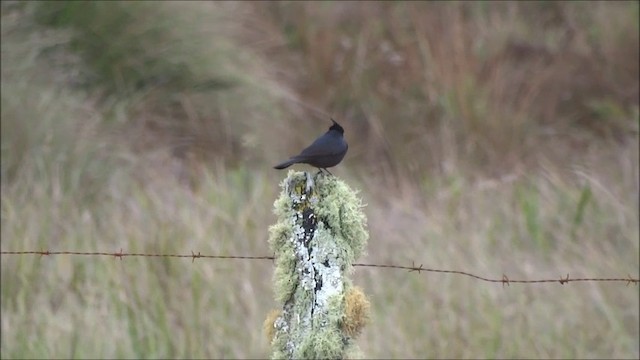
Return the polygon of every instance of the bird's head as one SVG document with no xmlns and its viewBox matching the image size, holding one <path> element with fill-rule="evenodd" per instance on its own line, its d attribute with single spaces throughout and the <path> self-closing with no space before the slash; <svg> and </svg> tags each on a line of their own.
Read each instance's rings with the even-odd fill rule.
<svg viewBox="0 0 640 360">
<path fill-rule="evenodd" d="M 333 124 L 329 129 L 329 131 L 334 130 L 340 133 L 340 134 L 344 134 L 344 130 L 341 125 L 336 122 L 336 121 L 331 118 Z"/>
</svg>

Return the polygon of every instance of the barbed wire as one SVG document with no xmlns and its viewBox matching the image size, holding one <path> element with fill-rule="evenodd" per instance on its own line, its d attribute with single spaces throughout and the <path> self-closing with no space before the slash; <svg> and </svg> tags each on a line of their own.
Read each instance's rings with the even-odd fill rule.
<svg viewBox="0 0 640 360">
<path fill-rule="evenodd" d="M 572 282 L 624 282 L 628 285 L 633 284 L 638 285 L 640 279 L 634 278 L 630 275 L 625 278 L 571 278 L 568 273 L 563 277 L 555 279 L 535 279 L 531 280 L 523 279 L 511 279 L 505 274 L 499 279 L 486 278 L 472 273 L 463 271 L 426 268 L 422 264 L 417 265 L 413 261 L 411 266 L 407 266 L 388 264 L 380 264 L 354 263 L 353 266 L 358 267 L 384 268 L 405 270 L 419 273 L 423 272 L 451 274 L 465 276 L 478 280 L 493 283 L 501 283 L 508 286 L 512 283 L 530 284 L 539 283 L 558 283 L 562 285 Z M 274 260 L 274 256 L 248 256 L 226 255 L 204 255 L 200 253 L 182 254 L 127 253 L 124 253 L 121 248 L 119 252 L 91 252 L 67 251 L 0 251 L 0 255 L 31 255 L 48 256 L 61 255 L 84 256 L 103 256 L 117 258 L 121 260 L 125 257 L 148 257 L 171 258 L 191 258 L 193 263 L 197 259 L 203 258 L 210 259 L 264 260 Z"/>
</svg>

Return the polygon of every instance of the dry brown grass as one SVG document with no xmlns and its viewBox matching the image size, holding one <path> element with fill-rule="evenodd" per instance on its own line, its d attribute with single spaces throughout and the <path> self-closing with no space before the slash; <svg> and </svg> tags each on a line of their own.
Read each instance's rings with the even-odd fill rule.
<svg viewBox="0 0 640 360">
<path fill-rule="evenodd" d="M 305 101 L 346 118 L 347 131 L 351 134 L 353 163 L 395 177 L 422 176 L 425 170 L 446 174 L 450 167 L 459 167 L 474 173 L 497 175 L 522 167 L 536 166 L 539 155 L 551 157 L 561 163 L 578 161 L 583 148 L 603 139 L 636 139 L 638 127 L 634 117 L 638 94 L 638 41 L 637 8 L 628 3 L 556 3 L 552 4 L 482 3 L 430 3 L 346 2 L 331 5 L 312 3 L 282 3 L 259 4 L 287 38 L 288 49 L 300 61 L 295 73 L 302 73 L 294 84 Z M 568 145 L 561 153 L 545 154 L 548 147 L 556 148 L 556 143 Z"/>
</svg>

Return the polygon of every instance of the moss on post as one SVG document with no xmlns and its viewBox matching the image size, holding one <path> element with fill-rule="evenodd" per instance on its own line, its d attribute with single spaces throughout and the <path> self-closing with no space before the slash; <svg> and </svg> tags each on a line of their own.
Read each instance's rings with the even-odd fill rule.
<svg viewBox="0 0 640 360">
<path fill-rule="evenodd" d="M 363 253 L 368 237 L 366 229 L 366 218 L 362 210 L 362 204 L 356 193 L 338 178 L 319 173 L 314 176 L 308 173 L 290 171 L 282 184 L 283 191 L 274 204 L 278 222 L 270 228 L 270 245 L 275 254 L 276 267 L 274 277 L 276 299 L 283 303 L 282 311 L 271 314 L 264 323 L 272 348 L 272 358 L 306 359 L 313 358 L 351 358 L 360 354 L 353 342 L 368 318 L 368 302 L 360 290 L 353 288 L 346 275 L 351 271 L 353 261 Z"/>
</svg>

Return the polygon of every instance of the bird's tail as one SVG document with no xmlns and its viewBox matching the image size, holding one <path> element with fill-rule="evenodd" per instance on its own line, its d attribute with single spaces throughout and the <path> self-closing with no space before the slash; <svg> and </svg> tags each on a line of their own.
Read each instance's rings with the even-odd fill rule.
<svg viewBox="0 0 640 360">
<path fill-rule="evenodd" d="M 292 158 L 288 160 L 273 167 L 276 169 L 284 169 L 292 165 L 298 161 L 294 158 Z"/>
</svg>

